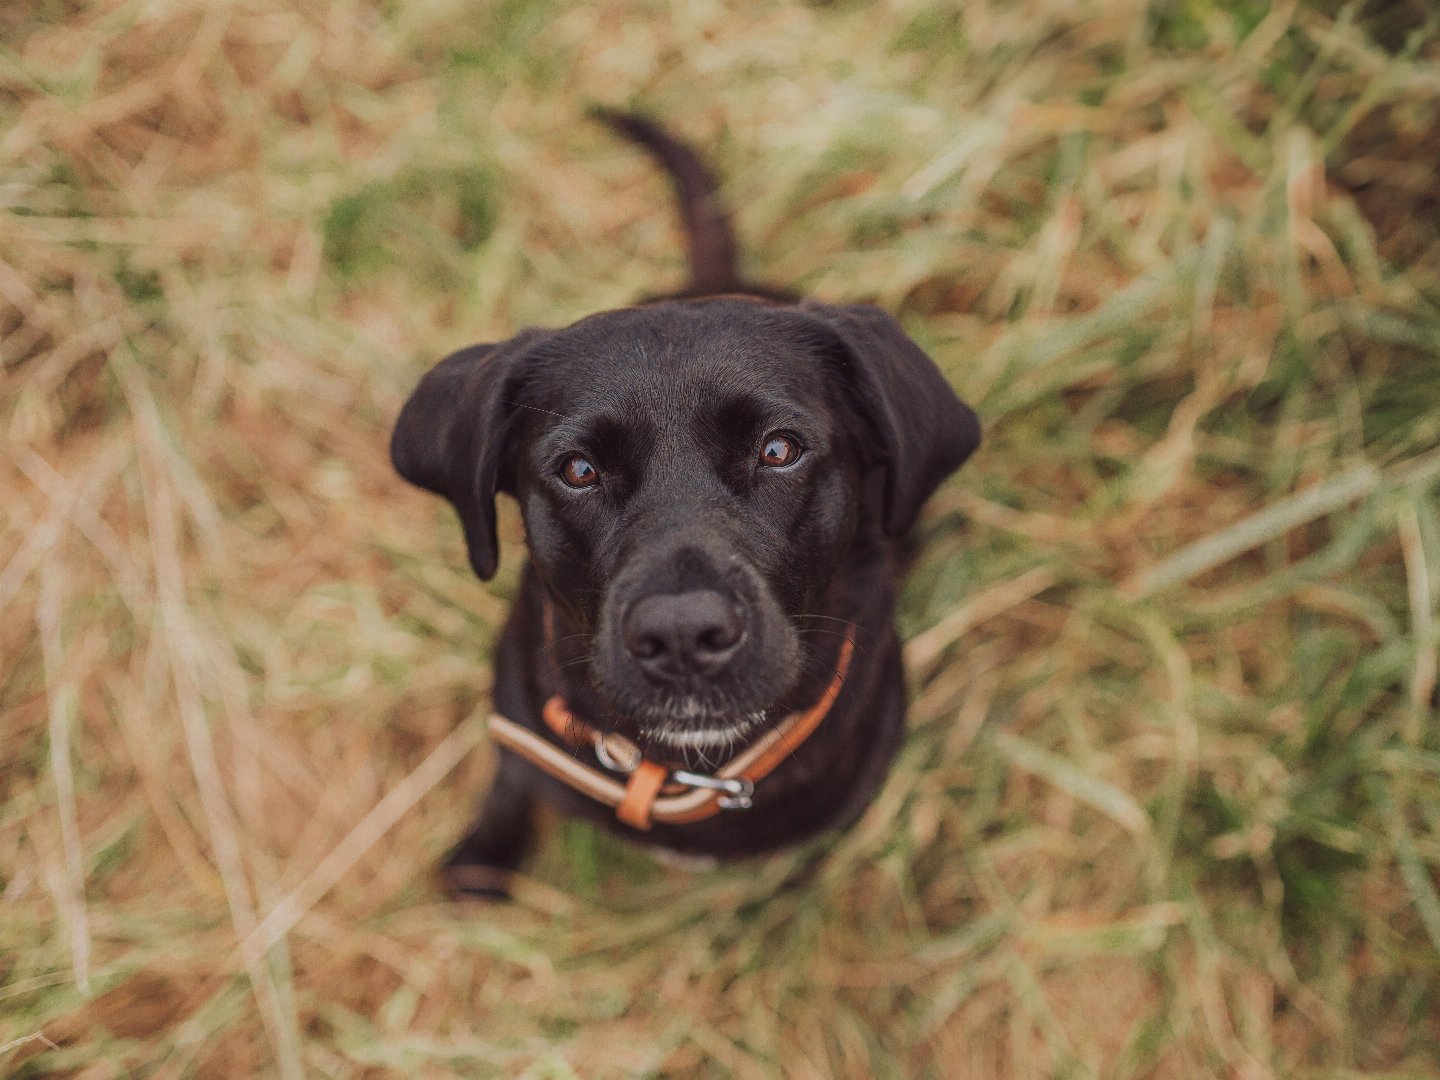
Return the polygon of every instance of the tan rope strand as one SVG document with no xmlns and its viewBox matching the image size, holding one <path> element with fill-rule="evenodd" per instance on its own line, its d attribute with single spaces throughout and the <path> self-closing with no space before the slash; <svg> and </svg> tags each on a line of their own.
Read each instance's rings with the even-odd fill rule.
<svg viewBox="0 0 1440 1080">
<path fill-rule="evenodd" d="M 497 743 L 518 754 L 552 776 L 591 798 L 609 807 L 618 807 L 624 798 L 626 788 L 609 777 L 575 759 L 554 745 L 525 728 L 499 715 L 492 715 L 488 720 L 490 734 Z M 719 811 L 717 793 L 697 788 L 683 795 L 657 798 L 651 817 L 655 822 L 668 824 L 701 819 Z"/>
</svg>

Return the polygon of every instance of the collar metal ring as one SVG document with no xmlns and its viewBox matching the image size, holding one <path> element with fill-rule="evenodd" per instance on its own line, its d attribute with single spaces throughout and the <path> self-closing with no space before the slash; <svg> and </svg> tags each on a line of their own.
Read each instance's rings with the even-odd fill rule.
<svg viewBox="0 0 1440 1080">
<path fill-rule="evenodd" d="M 594 744 L 594 751 L 601 764 L 610 770 L 628 775 L 636 770 L 641 763 L 642 757 L 640 750 L 633 742 L 623 736 L 612 732 L 596 734 Z"/>
</svg>

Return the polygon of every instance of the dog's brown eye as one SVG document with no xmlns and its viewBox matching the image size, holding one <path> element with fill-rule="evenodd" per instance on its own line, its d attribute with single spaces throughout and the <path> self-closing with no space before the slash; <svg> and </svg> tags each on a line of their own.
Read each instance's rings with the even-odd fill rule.
<svg viewBox="0 0 1440 1080">
<path fill-rule="evenodd" d="M 770 433 L 765 439 L 760 450 L 759 461 L 762 466 L 773 468 L 783 468 L 797 460 L 801 453 L 801 447 L 793 437 L 782 433 Z"/>
<path fill-rule="evenodd" d="M 577 489 L 591 486 L 599 480 L 599 473 L 588 459 L 580 455 L 573 455 L 564 462 L 561 471 L 562 478 L 567 485 Z"/>
</svg>

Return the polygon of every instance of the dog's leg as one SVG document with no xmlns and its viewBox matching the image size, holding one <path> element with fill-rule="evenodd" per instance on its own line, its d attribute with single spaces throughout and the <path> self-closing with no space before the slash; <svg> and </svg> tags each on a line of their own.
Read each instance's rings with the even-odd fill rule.
<svg viewBox="0 0 1440 1080">
<path fill-rule="evenodd" d="M 448 856 L 442 867 L 444 881 L 457 897 L 490 900 L 508 900 L 510 872 L 517 869 L 529 847 L 533 801 L 529 789 L 534 779 L 527 775 L 524 764 L 510 752 L 501 751 L 497 772 L 480 814 L 470 832 Z"/>
</svg>

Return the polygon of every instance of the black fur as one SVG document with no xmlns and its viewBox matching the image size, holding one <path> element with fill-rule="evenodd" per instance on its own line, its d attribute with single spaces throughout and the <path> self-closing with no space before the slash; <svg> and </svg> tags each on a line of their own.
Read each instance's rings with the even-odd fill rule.
<svg viewBox="0 0 1440 1080">
<path fill-rule="evenodd" d="M 396 422 L 391 455 L 401 476 L 452 501 L 461 519 L 473 569 L 486 579 L 498 563 L 494 499 L 502 491 L 518 499 L 532 556 L 496 658 L 496 710 L 552 739 L 539 716 L 545 699 L 560 693 L 588 724 L 632 737 L 653 760 L 696 768 L 716 767 L 787 714 L 814 702 L 834 678 L 843 634 L 853 632 L 856 654 L 835 705 L 817 732 L 757 788 L 753 808 L 641 834 L 617 822 L 611 812 L 506 752 L 480 818 L 447 863 L 457 884 L 517 866 L 525 850 L 531 804 L 536 796 L 643 841 L 683 852 L 732 857 L 769 850 L 854 821 L 881 784 L 903 732 L 904 696 L 899 644 L 893 624 L 897 547 L 933 488 L 971 454 L 979 442 L 978 420 L 894 319 L 876 307 L 774 302 L 783 292 L 744 284 L 735 265 L 735 245 L 712 179 L 692 152 L 648 121 L 607 112 L 605 121 L 655 152 L 674 177 L 692 244 L 692 281 L 682 297 L 592 316 L 562 330 L 528 330 L 507 342 L 470 347 L 447 358 L 423 378 Z M 578 454 L 599 479 L 576 487 L 568 472 Z M 553 612 L 553 639 L 543 632 L 545 607 Z"/>
</svg>

